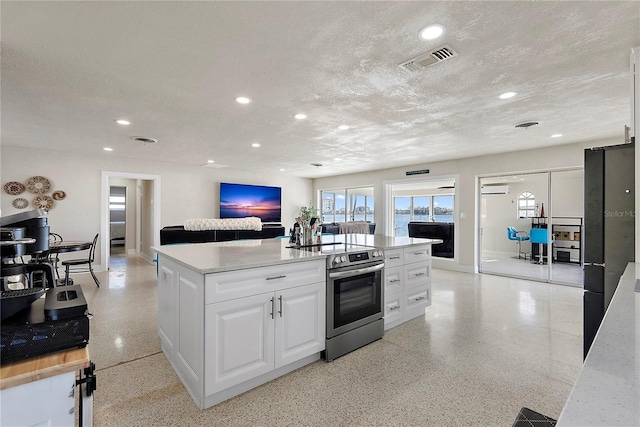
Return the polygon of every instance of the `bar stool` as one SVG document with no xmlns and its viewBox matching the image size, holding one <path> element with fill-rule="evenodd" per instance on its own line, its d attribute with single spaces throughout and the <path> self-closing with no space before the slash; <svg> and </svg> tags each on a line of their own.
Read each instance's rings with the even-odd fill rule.
<svg viewBox="0 0 640 427">
<path fill-rule="evenodd" d="M 547 262 L 549 259 L 549 247 L 546 256 L 543 255 L 544 245 L 548 245 L 548 237 L 546 228 L 531 228 L 530 231 L 529 236 L 531 244 L 539 244 L 538 259 L 538 264 L 543 264 L 544 262 L 543 258 L 547 257 Z"/>
</svg>

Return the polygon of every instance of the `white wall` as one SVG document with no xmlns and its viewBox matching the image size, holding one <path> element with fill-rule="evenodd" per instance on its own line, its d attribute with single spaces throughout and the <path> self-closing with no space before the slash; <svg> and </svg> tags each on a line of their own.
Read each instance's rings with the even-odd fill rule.
<svg viewBox="0 0 640 427">
<path fill-rule="evenodd" d="M 517 252 L 517 242 L 508 240 L 506 228 L 513 225 L 517 230 L 529 232 L 531 226 L 531 220 L 518 218 L 517 200 L 518 195 L 526 191 L 531 193 L 535 196 L 536 204 L 540 206 L 544 204 L 547 213 L 549 208 L 547 193 L 548 194 L 547 174 L 538 174 L 535 179 L 521 183 L 509 183 L 509 194 L 483 195 L 484 214 L 482 220 L 482 251 Z M 524 251 L 529 251 L 529 242 L 524 242 L 522 247 Z"/>
<path fill-rule="evenodd" d="M 122 172 L 160 175 L 162 183 L 160 228 L 169 225 L 180 225 L 189 218 L 213 218 L 219 215 L 219 181 L 282 187 L 282 214 L 283 224 L 287 230 L 292 224 L 300 207 L 312 199 L 312 180 L 281 174 L 266 176 L 249 171 L 226 168 L 214 169 L 176 164 L 134 160 L 114 156 L 106 152 L 91 156 L 53 151 L 36 150 L 3 145 L 1 149 L 0 174 L 2 185 L 9 181 L 25 182 L 30 176 L 39 175 L 46 177 L 52 182 L 53 190 L 64 190 L 68 196 L 57 203 L 48 215 L 51 231 L 59 233 L 67 240 L 88 240 L 100 231 L 101 177 L 102 171 Z M 11 203 L 17 197 L 23 197 L 31 201 L 35 195 L 28 193 L 12 197 L 3 191 L 0 197 L 0 217 L 24 211 L 15 209 Z M 95 259 L 100 259 L 101 255 L 98 250 Z"/>
<path fill-rule="evenodd" d="M 386 181 L 415 180 L 415 177 L 407 177 L 405 171 L 420 169 L 429 169 L 430 173 L 424 178 L 435 178 L 457 174 L 456 185 L 458 216 L 456 223 L 456 233 L 459 237 L 456 265 L 446 264 L 447 267 L 464 271 L 474 271 L 476 255 L 476 218 L 477 190 L 476 185 L 478 177 L 511 173 L 534 172 L 564 168 L 583 167 L 584 159 L 584 148 L 619 144 L 623 142 L 622 134 L 620 138 L 601 140 L 521 151 L 425 164 L 418 164 L 405 167 L 315 179 L 313 185 L 316 192 L 322 189 L 358 186 L 373 186 L 375 190 L 375 212 L 384 212 L 383 188 Z M 376 233 L 383 234 L 385 229 L 382 218 L 377 215 L 376 222 L 381 222 L 376 228 Z"/>
</svg>

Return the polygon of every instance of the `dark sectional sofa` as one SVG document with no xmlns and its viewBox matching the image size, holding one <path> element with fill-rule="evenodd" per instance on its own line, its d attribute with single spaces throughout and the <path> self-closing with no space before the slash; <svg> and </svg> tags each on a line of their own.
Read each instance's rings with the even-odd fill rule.
<svg viewBox="0 0 640 427">
<path fill-rule="evenodd" d="M 184 229 L 184 226 L 166 226 L 160 230 L 160 245 L 184 243 L 197 243 L 223 241 L 229 241 L 243 239 L 262 239 L 278 237 L 285 235 L 285 228 L 280 225 L 263 225 L 261 231 L 243 230 L 214 230 L 188 231 Z"/>
<path fill-rule="evenodd" d="M 434 222 L 408 222 L 408 229 L 409 237 L 441 239 L 444 243 L 432 245 L 432 256 L 447 258 L 454 258 L 454 223 Z"/>
</svg>

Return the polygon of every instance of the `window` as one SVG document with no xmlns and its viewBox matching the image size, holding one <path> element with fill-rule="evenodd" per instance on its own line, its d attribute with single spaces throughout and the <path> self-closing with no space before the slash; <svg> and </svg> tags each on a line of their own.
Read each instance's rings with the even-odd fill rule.
<svg viewBox="0 0 640 427">
<path fill-rule="evenodd" d="M 394 197 L 394 222 L 395 236 L 408 236 L 408 222 L 413 221 L 442 222 L 452 223 L 454 221 L 453 215 L 454 211 L 454 195 L 442 195 L 438 196 L 400 196 Z"/>
<path fill-rule="evenodd" d="M 112 210 L 125 210 L 125 196 L 115 196 L 111 195 L 109 198 L 109 209 Z"/>
<path fill-rule="evenodd" d="M 531 218 L 537 216 L 536 212 L 535 197 L 532 193 L 528 192 L 524 192 L 518 195 L 518 218 Z"/>
<path fill-rule="evenodd" d="M 373 187 L 366 187 L 362 188 L 350 188 L 346 189 L 321 191 L 321 210 L 323 223 L 357 221 L 364 221 L 375 222 L 374 215 L 374 202 Z"/>
</svg>

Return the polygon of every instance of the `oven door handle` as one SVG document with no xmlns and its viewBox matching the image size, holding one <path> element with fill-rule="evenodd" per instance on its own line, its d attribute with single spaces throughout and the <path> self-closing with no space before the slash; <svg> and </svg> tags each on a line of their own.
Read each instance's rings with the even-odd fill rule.
<svg viewBox="0 0 640 427">
<path fill-rule="evenodd" d="M 351 277 L 357 275 L 373 272 L 380 270 L 384 268 L 384 263 L 383 263 L 372 266 L 358 269 L 336 272 L 329 272 L 329 278 L 338 278 Z"/>
</svg>

